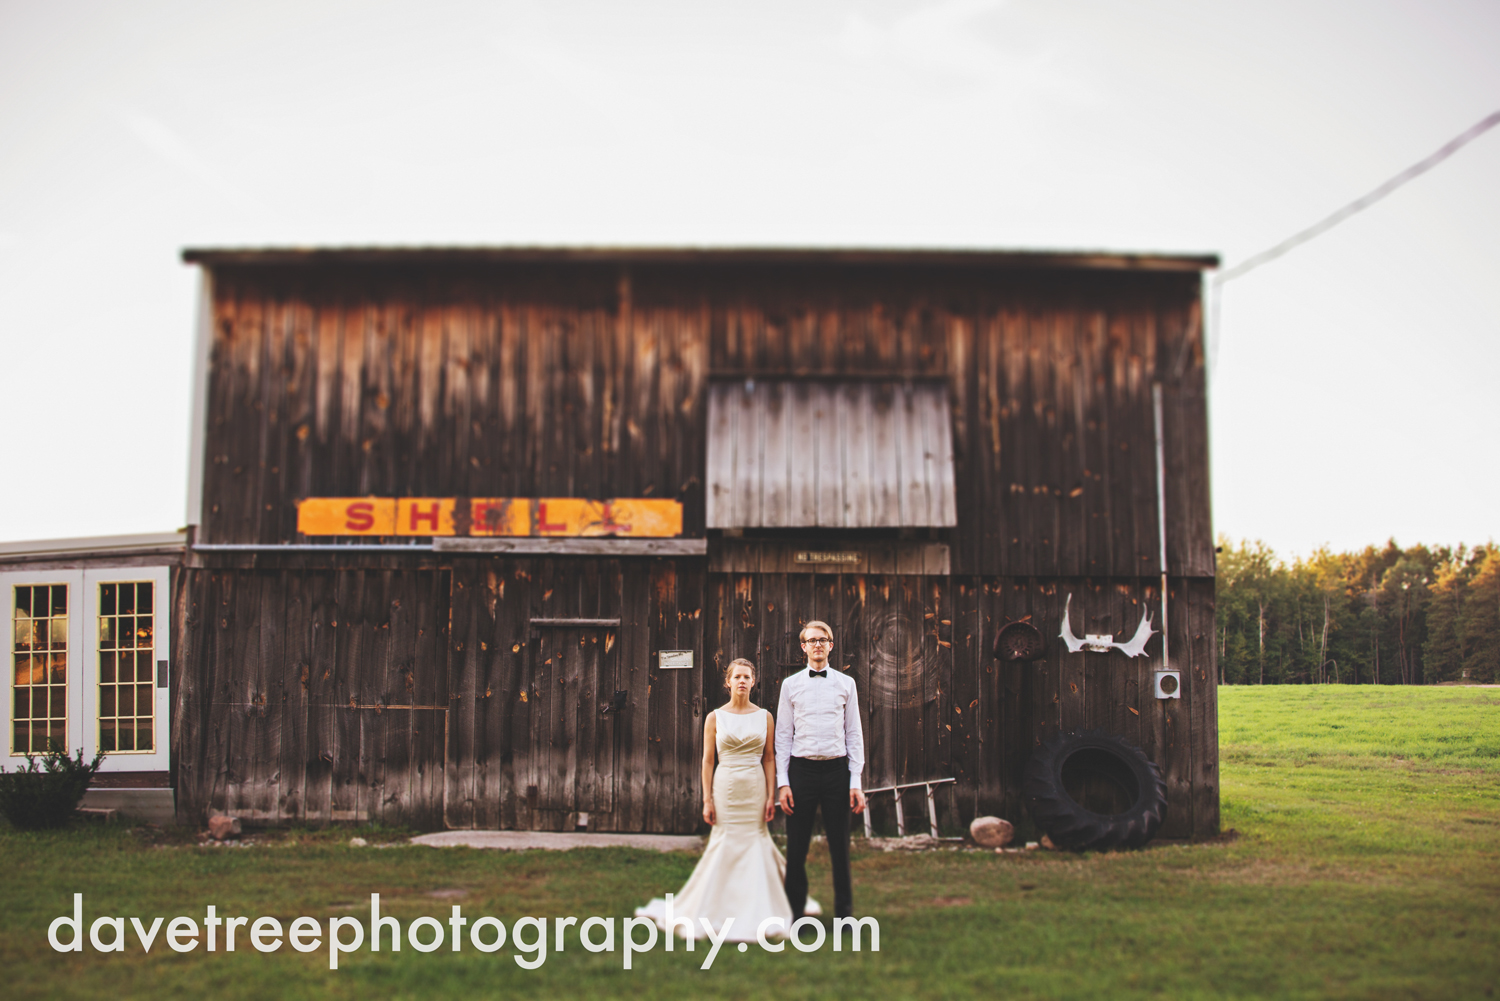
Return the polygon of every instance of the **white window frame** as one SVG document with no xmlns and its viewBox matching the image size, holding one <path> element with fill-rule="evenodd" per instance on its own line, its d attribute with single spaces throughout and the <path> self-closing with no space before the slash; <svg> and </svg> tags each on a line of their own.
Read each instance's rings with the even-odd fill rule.
<svg viewBox="0 0 1500 1001">
<path fill-rule="evenodd" d="M 88 624 L 84 640 L 84 658 L 81 672 L 85 726 L 83 740 L 85 760 L 91 760 L 99 746 L 98 707 L 98 634 L 99 586 L 104 583 L 149 581 L 153 583 L 153 628 L 154 658 L 160 673 L 163 660 L 170 665 L 170 567 L 116 567 L 83 570 L 84 611 Z M 153 730 L 155 750 L 149 753 L 135 751 L 106 753 L 100 764 L 100 772 L 125 771 L 166 771 L 169 765 L 170 729 L 170 689 L 157 683 L 154 689 L 155 719 Z"/>
<path fill-rule="evenodd" d="M 14 702 L 14 638 L 15 586 L 22 585 L 63 583 L 68 585 L 68 609 L 67 740 L 66 751 L 71 756 L 84 742 L 80 668 L 84 659 L 82 594 L 83 588 L 82 572 L 78 570 L 37 570 L 0 573 L 0 611 L 3 611 L 5 636 L 4 697 L 0 706 L 1 746 L 0 762 L 10 771 L 25 767 L 25 756 L 15 750 L 13 722 Z M 91 761 L 92 751 L 84 756 Z"/>
<path fill-rule="evenodd" d="M 153 640 L 158 672 L 162 661 L 170 662 L 170 568 L 163 566 L 129 566 L 65 570 L 0 572 L 0 607 L 3 611 L 7 638 L 4 699 L 0 709 L 5 754 L 0 756 L 8 762 L 25 761 L 12 753 L 13 731 L 12 725 L 14 668 L 12 656 L 15 585 L 65 583 L 69 584 L 68 664 L 68 754 L 82 747 L 85 761 L 91 761 L 99 746 L 98 643 L 99 585 L 108 582 L 153 582 Z M 169 768 L 170 739 L 170 688 L 158 685 L 155 689 L 154 752 L 107 752 L 100 763 L 99 772 L 165 771 Z"/>
</svg>

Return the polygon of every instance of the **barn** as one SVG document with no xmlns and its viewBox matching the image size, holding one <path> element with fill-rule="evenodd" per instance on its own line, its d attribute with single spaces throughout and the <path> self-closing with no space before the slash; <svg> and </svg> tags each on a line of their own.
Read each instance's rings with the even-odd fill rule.
<svg viewBox="0 0 1500 1001">
<path fill-rule="evenodd" d="M 780 679 L 799 664 L 797 630 L 814 617 L 835 627 L 833 662 L 857 680 L 868 748 L 867 788 L 911 785 L 906 813 L 925 813 L 922 784 L 949 777 L 936 798 L 947 827 L 986 813 L 1022 820 L 1020 777 L 1033 748 L 1055 733 L 1100 728 L 1139 745 L 1167 779 L 1166 837 L 1211 837 L 1219 828 L 1213 617 L 1214 551 L 1209 500 L 1202 283 L 1214 257 L 1090 253 L 684 249 L 458 249 L 187 250 L 203 277 L 187 535 L 115 571 L 64 568 L 55 554 L 0 553 L 12 618 L 36 620 L 31 573 L 76 574 L 78 631 L 130 582 L 152 575 L 158 640 L 148 653 L 156 711 L 150 766 L 126 769 L 174 792 L 177 819 L 195 824 L 213 810 L 268 824 L 380 821 L 435 828 L 688 832 L 698 827 L 702 715 L 724 699 L 718 674 L 737 655 L 760 665 L 758 702 L 775 707 Z M 104 733 L 101 652 L 80 636 L 64 726 Z M 995 637 L 1010 623 L 1029 623 L 1043 641 L 1035 660 L 996 656 Z M 1156 630 L 1141 651 L 1119 649 L 1147 616 Z M 32 739 L 18 707 L 6 731 Z M 876 797 L 878 822 L 895 802 Z"/>
</svg>

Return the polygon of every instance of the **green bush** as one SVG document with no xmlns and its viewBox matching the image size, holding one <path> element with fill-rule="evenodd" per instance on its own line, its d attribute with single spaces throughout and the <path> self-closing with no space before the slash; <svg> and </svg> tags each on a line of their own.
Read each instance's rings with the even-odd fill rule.
<svg viewBox="0 0 1500 1001">
<path fill-rule="evenodd" d="M 92 762 L 84 764 L 81 747 L 72 759 L 61 749 L 54 745 L 42 760 L 42 769 L 35 757 L 27 755 L 27 768 L 8 773 L 0 766 L 0 811 L 17 829 L 30 830 L 64 827 L 73 816 L 102 759 L 102 752 L 96 754 Z"/>
</svg>

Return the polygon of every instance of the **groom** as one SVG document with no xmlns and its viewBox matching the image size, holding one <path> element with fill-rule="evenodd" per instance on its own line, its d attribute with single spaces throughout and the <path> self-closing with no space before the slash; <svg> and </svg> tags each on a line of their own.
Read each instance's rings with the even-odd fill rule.
<svg viewBox="0 0 1500 1001">
<path fill-rule="evenodd" d="M 849 863 L 850 810 L 860 814 L 867 806 L 861 780 L 865 752 L 854 681 L 846 675 L 827 669 L 833 638 L 831 627 L 814 619 L 806 624 L 799 635 L 808 666 L 783 680 L 776 720 L 776 764 L 779 803 L 787 818 L 787 865 L 785 889 L 795 920 L 803 916 L 808 888 L 805 866 L 815 815 L 820 805 L 833 872 L 835 917 L 852 917 L 852 896 Z"/>
</svg>

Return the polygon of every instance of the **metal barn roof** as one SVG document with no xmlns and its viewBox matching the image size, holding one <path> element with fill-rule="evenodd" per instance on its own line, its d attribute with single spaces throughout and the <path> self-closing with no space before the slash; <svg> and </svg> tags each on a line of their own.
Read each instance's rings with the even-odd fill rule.
<svg viewBox="0 0 1500 1001">
<path fill-rule="evenodd" d="M 182 252 L 183 261 L 210 266 L 327 266 L 334 265 L 588 263 L 628 264 L 791 265 L 942 266 L 946 267 L 1084 269 L 1163 271 L 1200 271 L 1219 267 L 1217 254 L 1126 253 L 1106 251 L 1068 251 L 892 248 L 698 247 L 433 246 L 429 247 L 294 247 L 272 248 L 188 248 Z"/>
</svg>

